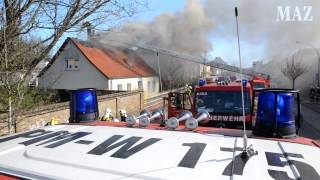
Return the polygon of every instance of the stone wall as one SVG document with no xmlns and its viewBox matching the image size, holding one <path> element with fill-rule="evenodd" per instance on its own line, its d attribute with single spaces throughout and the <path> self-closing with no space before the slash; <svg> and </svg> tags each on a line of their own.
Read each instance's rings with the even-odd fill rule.
<svg viewBox="0 0 320 180">
<path fill-rule="evenodd" d="M 69 102 L 61 103 L 40 107 L 26 111 L 22 112 L 18 117 L 16 127 L 16 131 L 19 132 L 34 129 L 40 127 L 42 127 L 50 121 L 53 117 L 57 118 L 62 122 L 68 122 L 69 114 Z M 134 92 L 126 92 L 116 93 L 98 97 L 99 105 L 99 115 L 102 116 L 105 112 L 105 108 L 111 108 L 112 112 L 114 116 L 118 117 L 118 113 L 121 109 L 125 109 L 128 114 L 137 114 L 143 109 L 144 103 L 143 91 L 136 91 Z M 0 114 L 0 135 L 4 135 L 8 134 L 7 114 Z"/>
</svg>

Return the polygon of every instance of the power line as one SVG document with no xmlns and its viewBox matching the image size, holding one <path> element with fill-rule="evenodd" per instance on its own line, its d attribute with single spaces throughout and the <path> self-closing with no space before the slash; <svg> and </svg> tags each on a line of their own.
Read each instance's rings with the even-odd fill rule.
<svg viewBox="0 0 320 180">
<path fill-rule="evenodd" d="M 206 62 L 206 58 L 198 57 L 186 54 L 179 53 L 174 51 L 157 47 L 144 45 L 132 44 L 131 43 L 117 40 L 108 38 L 107 40 L 110 41 L 118 43 L 124 45 L 128 47 L 133 47 L 149 51 L 153 51 L 154 52 L 159 53 L 173 57 L 186 62 L 191 62 L 211 67 L 218 69 L 225 70 L 227 71 L 250 76 L 257 74 L 259 74 L 263 76 L 267 76 L 267 74 L 256 72 L 253 70 L 249 71 L 249 70 L 242 69 L 242 73 L 239 67 L 229 65 L 221 63 L 215 62 L 203 63 Z M 104 30 L 93 28 L 96 30 L 105 32 L 110 33 L 116 33 L 120 35 L 126 35 L 121 32 L 117 32 L 109 30 Z"/>
</svg>

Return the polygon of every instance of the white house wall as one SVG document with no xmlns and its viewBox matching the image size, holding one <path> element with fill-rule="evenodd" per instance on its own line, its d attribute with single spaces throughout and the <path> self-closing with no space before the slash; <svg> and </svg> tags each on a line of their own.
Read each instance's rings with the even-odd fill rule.
<svg viewBox="0 0 320 180">
<path fill-rule="evenodd" d="M 159 78 L 155 76 L 156 77 L 151 77 L 135 78 L 117 79 L 110 79 L 109 82 L 109 87 L 111 87 L 110 91 L 111 90 L 119 90 L 118 87 L 118 85 L 122 85 L 122 90 L 124 91 L 128 91 L 127 86 L 130 82 L 131 86 L 131 90 L 137 90 L 139 89 L 138 84 L 139 81 L 143 81 L 142 82 L 144 94 L 145 99 L 156 95 L 159 93 Z M 148 81 L 150 84 L 150 86 L 148 86 Z"/>
<path fill-rule="evenodd" d="M 158 94 L 159 92 L 159 79 L 156 75 L 155 77 L 144 77 L 142 78 L 143 82 L 144 97 L 146 98 L 154 96 Z M 148 82 L 150 82 L 150 87 L 148 87 Z"/>
<path fill-rule="evenodd" d="M 39 83 L 39 87 L 51 89 L 65 89 L 69 90 L 83 88 L 91 88 L 104 89 L 108 89 L 108 79 L 97 70 L 82 54 L 74 44 L 69 41 L 65 48 L 57 58 L 51 66 L 40 78 Z M 66 64 L 65 59 L 72 59 L 79 60 L 79 64 L 80 70 L 66 70 Z"/>
<path fill-rule="evenodd" d="M 123 91 L 127 91 L 128 89 L 127 90 L 127 86 L 130 82 L 131 86 L 131 90 L 138 90 L 138 82 L 140 78 L 125 78 L 123 79 L 111 79 L 109 80 L 109 84 L 111 88 L 110 90 L 118 90 L 118 85 L 122 85 L 122 89 Z"/>
</svg>

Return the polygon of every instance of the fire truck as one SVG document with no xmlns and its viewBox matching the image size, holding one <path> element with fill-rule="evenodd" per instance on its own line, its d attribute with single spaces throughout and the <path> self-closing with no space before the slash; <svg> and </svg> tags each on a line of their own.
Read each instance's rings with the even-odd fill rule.
<svg viewBox="0 0 320 180">
<path fill-rule="evenodd" d="M 266 75 L 265 76 L 267 77 L 265 77 L 261 75 L 254 75 L 250 81 L 249 81 L 251 85 L 254 88 L 252 89 L 265 88 L 269 88 L 271 87 L 271 83 L 270 76 Z"/>
<path fill-rule="evenodd" d="M 180 92 L 172 92 L 163 100 L 165 101 L 164 105 L 167 106 L 168 117 L 175 117 L 183 111 L 188 110 L 195 114 L 196 114 L 200 111 L 207 110 L 210 114 L 210 118 L 206 121 L 202 121 L 199 125 L 203 126 L 218 127 L 239 128 L 243 126 L 242 104 L 241 83 L 243 83 L 244 91 L 244 101 L 245 117 L 246 127 L 251 128 L 254 122 L 255 113 L 251 109 L 253 101 L 253 96 L 254 90 L 261 88 L 270 88 L 271 79 L 261 76 L 253 76 L 252 80 L 246 81 L 248 80 L 223 81 L 218 79 L 214 82 L 207 83 L 207 81 L 203 79 L 199 79 L 199 85 L 194 87 L 194 94 L 192 98 L 190 93 Z"/>
<path fill-rule="evenodd" d="M 200 83 L 195 89 L 193 111 L 196 113 L 205 110 L 210 113 L 210 119 L 207 121 L 203 121 L 200 125 L 219 127 L 230 127 L 234 128 L 243 124 L 242 108 L 242 104 L 241 83 L 243 83 L 244 97 L 245 120 L 247 125 L 247 127 L 251 127 L 252 123 L 250 119 L 252 95 L 253 91 L 251 85 L 244 80 L 242 81 L 244 82 L 238 81 L 228 83 L 224 82 L 218 82 L 210 84 L 204 84 Z"/>
</svg>

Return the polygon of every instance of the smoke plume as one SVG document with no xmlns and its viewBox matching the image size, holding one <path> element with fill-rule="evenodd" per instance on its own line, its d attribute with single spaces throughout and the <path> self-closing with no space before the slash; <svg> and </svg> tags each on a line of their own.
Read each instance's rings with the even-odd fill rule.
<svg viewBox="0 0 320 180">
<path fill-rule="evenodd" d="M 107 33 L 102 36 L 107 40 L 112 39 L 128 42 L 131 44 L 148 45 L 180 52 L 184 52 L 190 54 L 200 55 L 205 52 L 212 50 L 212 46 L 209 40 L 209 34 L 213 28 L 213 22 L 207 15 L 205 11 L 205 7 L 197 1 L 193 0 L 189 0 L 182 11 L 175 14 L 169 13 L 161 14 L 150 22 L 132 22 L 124 25 L 119 32 Z"/>
<path fill-rule="evenodd" d="M 292 55 L 300 49 L 309 48 L 308 50 L 301 50 L 299 54 L 300 60 L 307 64 L 310 69 L 308 73 L 300 78 L 308 78 L 306 82 L 314 82 L 315 65 L 317 59 L 317 55 L 309 46 L 320 47 L 320 36 L 316 35 L 320 28 L 320 0 L 270 0 L 266 1 L 248 0 L 211 0 L 205 1 L 189 0 L 181 11 L 176 13 L 164 13 L 156 17 L 151 22 L 134 22 L 128 23 L 118 30 L 113 30 L 109 33 L 105 33 L 101 34 L 101 41 L 111 44 L 112 40 L 145 46 L 154 46 L 179 52 L 204 57 L 209 51 L 214 51 L 216 47 L 220 46 L 219 42 L 212 44 L 209 39 L 213 37 L 218 37 L 231 45 L 225 48 L 231 55 L 226 58 L 235 63 L 237 50 L 236 41 L 236 30 L 234 12 L 234 7 L 237 6 L 239 10 L 239 27 L 241 43 L 245 45 L 242 51 L 242 58 L 246 61 L 245 64 L 250 64 L 254 60 L 263 60 L 267 65 L 262 69 L 271 75 L 278 86 L 287 86 L 288 84 L 284 76 L 279 72 L 284 60 Z M 164 79 L 168 80 L 182 78 L 189 75 L 200 75 L 199 68 L 194 65 L 185 63 L 181 64 L 177 63 L 175 58 L 161 55 L 160 58 L 162 72 L 170 71 L 174 72 L 165 75 Z M 291 20 L 297 15 L 296 7 L 299 11 L 302 21 L 299 21 L 296 16 L 294 21 L 284 21 L 277 19 L 279 15 L 279 8 L 286 8 L 287 6 L 290 10 L 289 15 Z M 155 54 L 141 50 L 150 61 L 149 64 L 156 69 L 156 59 Z M 312 21 L 303 21 L 306 15 L 305 5 L 312 8 L 308 18 L 314 17 Z M 306 88 L 309 84 L 297 82 L 298 88 Z M 296 41 L 304 42 L 297 45 Z"/>
</svg>

